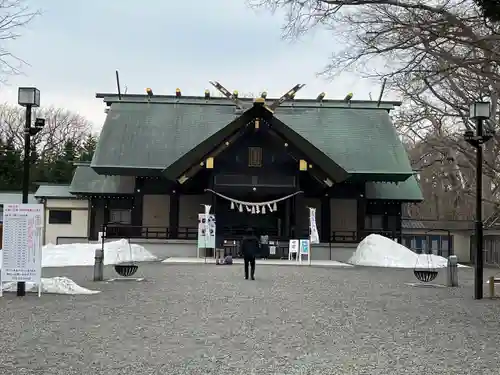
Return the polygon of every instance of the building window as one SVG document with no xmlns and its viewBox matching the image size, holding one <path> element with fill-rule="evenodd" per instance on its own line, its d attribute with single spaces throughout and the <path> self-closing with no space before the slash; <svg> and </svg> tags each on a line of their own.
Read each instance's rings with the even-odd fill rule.
<svg viewBox="0 0 500 375">
<path fill-rule="evenodd" d="M 248 152 L 249 156 L 248 157 L 248 166 L 251 167 L 262 167 L 262 148 L 258 147 L 249 147 Z"/>
<path fill-rule="evenodd" d="M 128 225 L 132 224 L 131 223 L 131 210 L 129 209 L 110 209 L 109 216 L 110 214 L 110 223 Z"/>
<path fill-rule="evenodd" d="M 397 216 L 392 216 L 392 215 L 387 217 L 387 224 L 388 230 L 395 231 L 398 229 L 398 221 L 401 219 Z"/>
<path fill-rule="evenodd" d="M 367 215 L 365 218 L 365 229 L 382 230 L 384 229 L 383 222 L 383 215 Z"/>
<path fill-rule="evenodd" d="M 71 224 L 72 220 L 72 211 L 70 210 L 49 210 L 49 224 Z"/>
</svg>

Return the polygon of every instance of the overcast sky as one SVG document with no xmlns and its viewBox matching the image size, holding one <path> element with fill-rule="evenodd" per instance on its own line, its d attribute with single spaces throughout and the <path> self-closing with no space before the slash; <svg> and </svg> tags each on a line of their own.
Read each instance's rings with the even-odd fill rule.
<svg viewBox="0 0 500 375">
<path fill-rule="evenodd" d="M 316 97 L 319 92 L 326 91 L 328 98 L 342 99 L 349 91 L 354 91 L 354 99 L 368 99 L 370 91 L 375 99 L 380 89 L 380 83 L 361 80 L 354 75 L 347 74 L 332 82 L 315 76 L 323 68 L 336 44 L 334 38 L 326 32 L 317 32 L 300 41 L 290 42 L 281 40 L 282 15 L 249 9 L 243 0 L 184 1 L 146 0 L 29 0 L 36 7 L 42 7 L 43 14 L 26 29 L 22 38 L 9 45 L 11 51 L 32 65 L 25 68 L 25 75 L 11 78 L 8 87 L 1 87 L 0 100 L 16 103 L 18 86 L 28 85 L 40 88 L 42 106 L 54 105 L 76 111 L 93 121 L 97 131 L 104 120 L 104 104 L 94 96 L 96 92 L 116 92 L 114 70 L 119 69 L 123 87 L 128 86 L 128 93 L 144 93 L 145 87 L 152 87 L 157 94 L 173 94 L 178 86 L 185 95 L 202 95 L 210 80 L 218 80 L 230 90 L 258 93 L 267 89 L 269 96 L 278 97 L 297 83 L 308 84 L 296 97 Z"/>
</svg>

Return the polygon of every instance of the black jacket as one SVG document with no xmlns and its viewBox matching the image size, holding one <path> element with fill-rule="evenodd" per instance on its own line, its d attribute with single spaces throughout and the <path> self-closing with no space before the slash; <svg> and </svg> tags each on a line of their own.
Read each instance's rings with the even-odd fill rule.
<svg viewBox="0 0 500 375">
<path fill-rule="evenodd" d="M 242 253 L 244 257 L 251 258 L 255 257 L 258 255 L 260 247 L 260 243 L 257 237 L 255 236 L 247 236 L 242 239 L 240 247 L 241 253 Z"/>
</svg>

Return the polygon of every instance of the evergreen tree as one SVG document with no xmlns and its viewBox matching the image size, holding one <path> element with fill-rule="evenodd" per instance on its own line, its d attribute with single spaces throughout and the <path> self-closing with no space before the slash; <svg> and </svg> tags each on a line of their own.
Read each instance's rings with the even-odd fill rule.
<svg viewBox="0 0 500 375">
<path fill-rule="evenodd" d="M 54 164 L 50 174 L 51 182 L 55 183 L 59 183 L 66 184 L 70 183 L 73 175 L 74 167 L 73 165 L 74 161 L 78 160 L 78 154 L 77 150 L 78 146 L 72 141 L 67 141 L 64 145 L 61 155 L 57 159 Z"/>
<path fill-rule="evenodd" d="M 12 140 L 8 140 L 0 145 L 0 149 L 2 149 L 2 159 L 0 165 L 0 190 L 6 191 L 16 191 L 22 189 L 22 152 L 16 149 Z"/>
<path fill-rule="evenodd" d="M 94 134 L 89 134 L 85 140 L 82 146 L 82 149 L 80 153 L 79 161 L 85 162 L 89 162 L 91 161 L 97 145 L 97 138 Z"/>
</svg>

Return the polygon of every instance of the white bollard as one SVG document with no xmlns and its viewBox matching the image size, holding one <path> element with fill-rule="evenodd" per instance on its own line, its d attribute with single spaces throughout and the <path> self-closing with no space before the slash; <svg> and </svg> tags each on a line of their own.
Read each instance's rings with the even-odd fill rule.
<svg viewBox="0 0 500 375">
<path fill-rule="evenodd" d="M 451 255 L 448 257 L 447 270 L 447 285 L 450 287 L 458 287 L 458 259 L 456 255 Z"/>
</svg>

